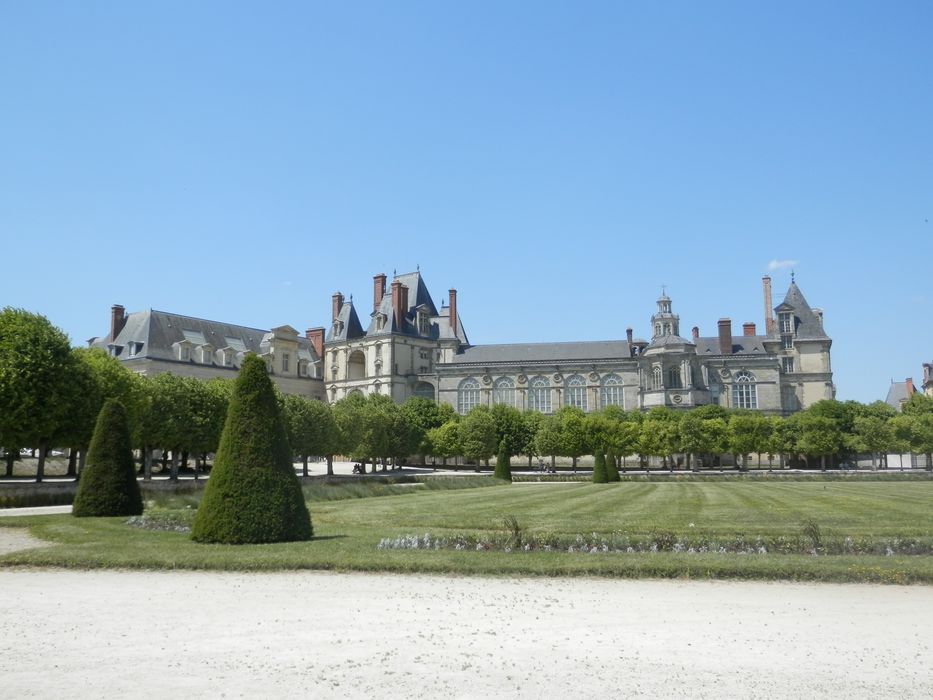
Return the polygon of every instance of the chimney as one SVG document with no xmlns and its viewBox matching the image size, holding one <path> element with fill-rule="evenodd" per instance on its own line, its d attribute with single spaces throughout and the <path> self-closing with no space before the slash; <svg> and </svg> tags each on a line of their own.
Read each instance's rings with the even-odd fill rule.
<svg viewBox="0 0 933 700">
<path fill-rule="evenodd" d="M 452 287 L 449 291 L 449 323 L 454 337 L 458 337 L 457 296 L 457 290 Z"/>
<path fill-rule="evenodd" d="M 377 311 L 382 300 L 385 294 L 386 286 L 386 274 L 382 273 L 373 276 L 373 312 Z"/>
<path fill-rule="evenodd" d="M 820 308 L 813 308 L 812 310 L 817 317 L 819 323 L 821 328 L 823 327 L 823 310 Z"/>
<path fill-rule="evenodd" d="M 699 328 L 695 325 L 692 329 L 692 339 L 695 341 L 699 339 Z"/>
<path fill-rule="evenodd" d="M 930 382 L 933 377 L 933 364 L 925 363 L 923 365 L 923 382 L 924 386 Z"/>
<path fill-rule="evenodd" d="M 323 359 L 323 353 L 324 327 L 307 328 L 305 335 L 318 357 L 318 358 Z"/>
<path fill-rule="evenodd" d="M 753 322 L 744 322 L 743 325 L 743 336 L 756 336 L 756 324 Z"/>
<path fill-rule="evenodd" d="M 397 330 L 401 330 L 403 314 L 402 309 L 402 292 L 403 286 L 401 282 L 397 280 L 394 280 L 391 285 L 391 296 L 393 316 L 394 323 Z"/>
<path fill-rule="evenodd" d="M 913 395 L 914 391 L 914 387 L 912 378 L 908 378 L 905 380 L 906 394 L 908 399 Z"/>
<path fill-rule="evenodd" d="M 338 290 L 332 297 L 332 320 L 336 320 L 342 308 L 344 299 L 343 295 Z"/>
<path fill-rule="evenodd" d="M 113 342 L 125 326 L 127 318 L 124 307 L 118 304 L 114 304 L 111 308 L 110 341 Z"/>
<path fill-rule="evenodd" d="M 764 307 L 765 331 L 766 335 L 770 335 L 775 332 L 772 305 L 772 298 L 771 277 L 766 275 L 762 279 L 764 302 Z"/>
<path fill-rule="evenodd" d="M 731 320 L 728 318 L 720 318 L 718 322 L 720 353 L 723 355 L 732 355 L 732 335 Z"/>
<path fill-rule="evenodd" d="M 626 330 L 626 338 L 628 346 L 630 357 L 634 356 L 633 339 L 633 330 L 630 326 Z"/>
<path fill-rule="evenodd" d="M 406 285 L 402 285 L 401 290 L 401 313 L 403 318 L 407 315 L 409 307 L 409 298 L 408 300 L 409 289 Z"/>
</svg>

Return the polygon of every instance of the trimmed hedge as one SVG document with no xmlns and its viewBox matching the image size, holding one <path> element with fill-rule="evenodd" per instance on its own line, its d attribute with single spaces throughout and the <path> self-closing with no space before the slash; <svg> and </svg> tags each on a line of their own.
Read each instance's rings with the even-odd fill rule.
<svg viewBox="0 0 933 700">
<path fill-rule="evenodd" d="M 512 482 L 512 476 L 510 464 L 510 456 L 504 440 L 503 440 L 498 453 L 493 477 Z"/>
<path fill-rule="evenodd" d="M 313 534 L 312 524 L 303 496 L 299 480 L 293 469 L 291 453 L 283 420 L 265 362 L 255 355 L 247 355 L 235 384 L 214 465 L 192 526 L 192 539 L 199 542 L 237 544 L 310 540 Z"/>
<path fill-rule="evenodd" d="M 608 483 L 608 476 L 605 455 L 599 450 L 594 457 L 594 466 L 592 478 L 593 483 Z"/>
<path fill-rule="evenodd" d="M 133 460 L 129 429 L 125 409 L 119 401 L 110 398 L 103 406 L 98 416 L 89 449 L 85 467 L 81 473 L 73 504 L 73 515 L 79 517 L 98 517 L 136 515 L 143 513 L 143 505 Z"/>
<path fill-rule="evenodd" d="M 620 482 L 621 478 L 616 462 L 617 457 L 613 454 L 607 454 L 605 460 L 607 479 L 608 482 Z"/>
</svg>

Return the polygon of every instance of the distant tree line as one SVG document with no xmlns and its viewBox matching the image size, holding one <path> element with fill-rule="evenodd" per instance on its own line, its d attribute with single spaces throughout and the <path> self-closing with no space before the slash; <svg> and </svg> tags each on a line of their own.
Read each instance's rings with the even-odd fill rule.
<svg viewBox="0 0 933 700">
<path fill-rule="evenodd" d="M 416 396 L 398 406 L 388 396 L 352 394 L 332 405 L 296 395 L 279 396 L 292 453 L 302 461 L 306 475 L 310 457 L 326 458 L 331 474 L 334 455 L 342 455 L 375 469 L 413 458 L 446 464 L 451 459 L 477 464 L 497 457 L 498 465 L 521 454 L 532 467 L 534 458 L 547 458 L 552 467 L 557 456 L 571 459 L 574 469 L 580 456 L 592 455 L 612 469 L 646 467 L 650 461 L 667 468 L 699 469 L 718 466 L 728 454 L 740 469 L 748 469 L 750 454 L 776 468 L 790 463 L 825 468 L 866 455 L 877 468 L 888 453 L 924 454 L 929 467 L 933 448 L 933 399 L 915 393 L 898 414 L 883 402 L 820 401 L 806 410 L 784 418 L 708 405 L 686 411 L 655 408 L 645 413 L 611 407 L 589 414 L 567 406 L 548 416 L 503 405 L 477 407 L 462 417 L 449 406 Z M 232 380 L 200 380 L 167 374 L 140 377 L 99 349 L 72 349 L 65 335 L 40 315 L 9 308 L 0 311 L 0 448 L 4 448 L 6 476 L 10 476 L 21 449 L 36 449 L 38 459 L 36 479 L 43 480 L 46 454 L 51 447 L 70 449 L 68 474 L 77 476 L 100 409 L 107 399 L 117 399 L 126 407 L 132 438 L 145 478 L 153 474 L 153 453 L 160 451 L 161 468 L 174 478 L 193 458 L 195 477 L 218 446 L 232 389 Z"/>
</svg>

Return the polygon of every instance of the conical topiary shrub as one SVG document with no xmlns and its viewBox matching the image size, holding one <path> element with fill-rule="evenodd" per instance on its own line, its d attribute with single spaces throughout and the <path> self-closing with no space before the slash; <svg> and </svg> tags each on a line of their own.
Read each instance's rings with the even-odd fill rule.
<svg viewBox="0 0 933 700">
<path fill-rule="evenodd" d="M 199 542 L 238 544 L 309 540 L 314 532 L 298 479 L 293 469 L 291 453 L 284 424 L 265 362 L 253 354 L 245 358 L 234 387 L 213 468 L 195 517 L 192 529 L 192 539 Z"/>
<path fill-rule="evenodd" d="M 606 465 L 607 481 L 610 482 L 620 482 L 621 480 L 617 465 L 617 459 L 615 455 L 611 453 L 606 455 L 606 459 L 605 461 Z"/>
<path fill-rule="evenodd" d="M 86 466 L 81 472 L 72 510 L 74 517 L 97 517 L 139 515 L 144 511 L 133 459 L 130 436 L 125 409 L 119 401 L 110 398 L 103 406 L 98 416 L 86 459 Z"/>
<path fill-rule="evenodd" d="M 510 463 L 510 456 L 506 445 L 506 441 L 502 440 L 498 451 L 494 473 L 494 477 L 497 478 L 512 481 L 512 477 Z"/>
<path fill-rule="evenodd" d="M 594 458 L 593 483 L 608 483 L 608 478 L 605 456 L 601 451 L 597 451 Z"/>
</svg>

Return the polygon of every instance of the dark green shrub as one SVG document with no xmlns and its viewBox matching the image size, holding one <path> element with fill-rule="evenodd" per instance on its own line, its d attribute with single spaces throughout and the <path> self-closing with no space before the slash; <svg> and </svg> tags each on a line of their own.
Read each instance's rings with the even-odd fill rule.
<svg viewBox="0 0 933 700">
<path fill-rule="evenodd" d="M 138 515 L 144 511 L 132 455 L 130 436 L 125 409 L 120 402 L 112 399 L 106 402 L 99 413 L 89 448 L 85 468 L 81 473 L 73 504 L 73 515 L 80 517 L 96 517 Z"/>
<path fill-rule="evenodd" d="M 192 526 L 192 539 L 199 542 L 241 544 L 309 540 L 314 532 L 301 489 L 300 482 L 293 469 L 291 453 L 284 424 L 265 362 L 255 355 L 247 355 L 234 387 L 213 468 Z"/>
<path fill-rule="evenodd" d="M 495 478 L 512 481 L 512 477 L 510 463 L 510 457 L 505 440 L 502 440 L 498 451 L 494 475 Z"/>
<path fill-rule="evenodd" d="M 621 477 L 616 464 L 616 456 L 613 454 L 608 454 L 605 459 L 607 478 L 607 482 L 621 482 Z"/>
<path fill-rule="evenodd" d="M 592 479 L 593 483 L 608 483 L 608 476 L 605 457 L 601 451 L 599 451 L 595 454 L 594 463 L 593 475 Z"/>
</svg>

